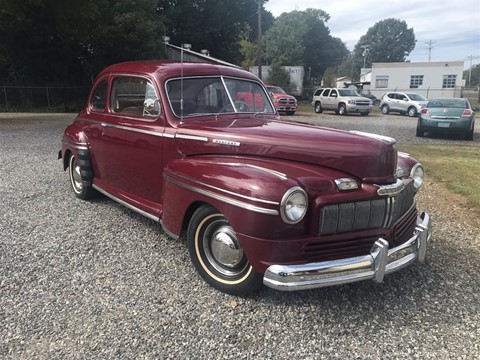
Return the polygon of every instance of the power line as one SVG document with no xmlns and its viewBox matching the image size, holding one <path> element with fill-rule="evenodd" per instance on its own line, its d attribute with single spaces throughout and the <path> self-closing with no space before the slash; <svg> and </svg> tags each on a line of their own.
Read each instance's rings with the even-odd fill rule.
<svg viewBox="0 0 480 360">
<path fill-rule="evenodd" d="M 433 47 L 433 44 L 437 43 L 436 42 L 431 40 L 427 42 L 424 43 L 430 46 L 428 46 L 429 54 L 428 60 L 430 63 L 431 59 L 431 51 Z"/>
</svg>

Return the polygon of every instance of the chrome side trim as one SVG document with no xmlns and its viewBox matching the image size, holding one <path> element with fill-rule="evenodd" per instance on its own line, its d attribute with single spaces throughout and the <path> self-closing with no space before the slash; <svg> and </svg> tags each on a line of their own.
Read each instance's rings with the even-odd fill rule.
<svg viewBox="0 0 480 360">
<path fill-rule="evenodd" d="M 391 137 L 381 135 L 365 132 L 353 130 L 348 131 L 353 134 L 367 137 L 375 139 L 383 142 L 389 145 L 393 145 L 398 142 L 397 141 L 397 140 Z"/>
<path fill-rule="evenodd" d="M 203 182 L 195 180 L 183 175 L 175 173 L 175 176 L 194 183 L 204 187 L 210 188 L 210 189 L 221 192 L 238 197 L 251 201 L 255 202 L 259 202 L 272 205 L 276 205 L 276 206 L 280 205 L 280 203 L 275 201 L 266 200 L 255 198 L 240 194 L 227 190 L 207 184 Z M 167 174 L 163 177 L 170 179 L 170 178 Z"/>
<path fill-rule="evenodd" d="M 161 133 L 153 131 L 141 129 L 120 125 L 116 125 L 102 122 L 101 125 L 104 127 L 114 128 L 133 132 L 138 133 L 150 135 L 159 137 L 163 137 L 163 133 Z"/>
<path fill-rule="evenodd" d="M 159 222 L 159 218 L 136 207 L 120 199 L 101 188 L 97 185 L 94 184 L 91 186 L 101 193 L 106 196 L 120 204 L 148 218 L 157 222 Z"/>
<path fill-rule="evenodd" d="M 427 244 L 430 240 L 431 234 L 431 222 L 428 213 L 423 213 L 417 220 L 417 224 L 412 237 L 403 244 L 393 248 L 388 249 L 388 243 L 385 239 L 379 238 L 372 247 L 368 255 L 321 262 L 296 265 L 283 265 L 277 264 L 269 266 L 265 272 L 263 281 L 266 286 L 282 291 L 292 291 L 310 289 L 355 282 L 369 279 L 379 282 L 383 281 L 384 275 L 392 273 L 410 265 L 417 261 L 422 263 L 425 258 Z"/>
<path fill-rule="evenodd" d="M 184 134 L 178 134 L 178 132 L 175 136 L 175 138 L 190 140 L 200 141 L 204 142 L 208 142 L 208 138 L 206 137 L 197 136 Z"/>
<path fill-rule="evenodd" d="M 121 125 L 112 124 L 84 118 L 80 118 L 80 120 L 94 124 L 97 124 L 102 126 L 103 127 L 114 128 L 133 132 L 145 134 L 160 137 L 164 137 L 164 134 L 159 132 L 148 130 L 140 129 L 132 127 Z"/>
<path fill-rule="evenodd" d="M 166 180 L 186 189 L 206 196 L 222 202 L 242 208 L 248 210 L 263 214 L 271 215 L 275 215 L 275 216 L 279 214 L 278 210 L 271 209 L 255 206 L 248 203 L 237 200 L 230 197 L 220 195 L 215 193 L 211 191 L 200 189 L 196 187 L 186 184 L 171 177 L 167 175 L 163 175 Z M 210 187 L 226 193 L 242 197 L 241 195 L 238 195 L 225 190 L 209 186 Z M 264 200 L 244 197 L 253 201 L 268 202 Z M 278 205 L 278 203 L 271 203 Z"/>
<path fill-rule="evenodd" d="M 66 140 L 62 140 L 62 144 L 65 146 L 73 148 L 79 150 L 88 150 L 88 144 L 86 143 L 76 143 L 70 142 Z"/>
</svg>

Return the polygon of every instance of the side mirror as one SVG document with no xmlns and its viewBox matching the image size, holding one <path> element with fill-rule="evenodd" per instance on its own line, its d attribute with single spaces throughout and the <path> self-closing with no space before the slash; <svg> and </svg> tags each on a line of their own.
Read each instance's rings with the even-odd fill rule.
<svg viewBox="0 0 480 360">
<path fill-rule="evenodd" d="M 159 100 L 155 99 L 149 99 L 151 98 L 144 100 L 144 110 L 143 112 L 145 116 L 155 116 L 159 115 L 160 111 L 160 105 Z"/>
</svg>

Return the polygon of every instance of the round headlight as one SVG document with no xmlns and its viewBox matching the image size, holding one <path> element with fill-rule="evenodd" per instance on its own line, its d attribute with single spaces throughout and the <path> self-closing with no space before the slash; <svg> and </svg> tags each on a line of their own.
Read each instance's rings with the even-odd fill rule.
<svg viewBox="0 0 480 360">
<path fill-rule="evenodd" d="M 413 180 L 414 182 L 414 186 L 415 190 L 417 190 L 422 186 L 424 178 L 424 170 L 421 164 L 417 163 L 418 164 L 414 165 L 411 171 L 410 176 Z"/>
<path fill-rule="evenodd" d="M 284 221 L 289 224 L 295 224 L 302 220 L 306 213 L 307 209 L 307 196 L 305 192 L 302 188 L 298 187 L 293 187 L 286 192 L 283 197 L 281 204 L 281 216 Z"/>
</svg>

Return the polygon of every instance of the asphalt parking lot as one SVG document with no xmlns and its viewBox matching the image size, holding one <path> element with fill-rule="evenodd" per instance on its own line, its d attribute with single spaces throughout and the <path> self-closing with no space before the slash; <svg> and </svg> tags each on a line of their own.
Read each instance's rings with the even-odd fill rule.
<svg viewBox="0 0 480 360">
<path fill-rule="evenodd" d="M 201 280 L 191 265 L 185 241 L 168 239 L 159 225 L 105 198 L 87 202 L 74 198 L 57 156 L 63 130 L 74 118 L 73 114 L 23 115 L 0 114 L 0 358 L 5 359 L 434 359 L 479 359 L 480 348 L 480 238 L 477 221 L 460 202 L 444 202 L 446 191 L 443 186 L 428 179 L 419 197 L 419 208 L 429 212 L 434 223 L 434 235 L 428 249 L 427 262 L 388 276 L 382 284 L 366 282 L 294 293 L 282 293 L 266 288 L 255 296 L 247 298 L 233 297 L 216 291 Z M 379 133 L 397 138 L 400 143 L 480 145 L 480 129 L 476 130 L 473 141 L 444 138 L 418 138 L 414 137 L 416 120 L 405 116 L 372 114 L 367 117 L 354 116 L 341 117 L 327 114 L 288 117 L 289 120 Z"/>
</svg>

